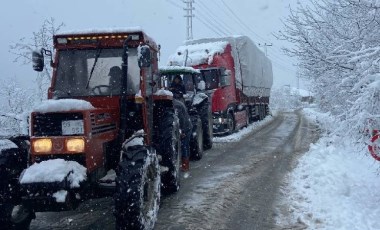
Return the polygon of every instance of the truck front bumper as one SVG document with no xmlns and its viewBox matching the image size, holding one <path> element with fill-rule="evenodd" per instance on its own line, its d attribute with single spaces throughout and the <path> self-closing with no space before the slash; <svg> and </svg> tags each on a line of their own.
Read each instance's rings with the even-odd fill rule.
<svg viewBox="0 0 380 230">
<path fill-rule="evenodd" d="M 216 135 L 224 135 L 228 133 L 229 133 L 230 129 L 229 131 L 227 119 L 225 115 L 223 114 L 214 113 L 213 116 L 213 134 Z"/>
</svg>

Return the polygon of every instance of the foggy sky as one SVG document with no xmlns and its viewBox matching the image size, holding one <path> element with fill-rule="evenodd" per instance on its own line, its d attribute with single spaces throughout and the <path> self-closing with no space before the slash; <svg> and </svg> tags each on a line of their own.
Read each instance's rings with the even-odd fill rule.
<svg viewBox="0 0 380 230">
<path fill-rule="evenodd" d="M 25 87 L 31 88 L 36 77 L 36 73 L 32 69 L 31 63 L 26 66 L 19 63 L 14 63 L 15 55 L 9 53 L 9 46 L 24 37 L 28 39 L 32 37 L 32 33 L 39 30 L 45 19 L 54 18 L 57 24 L 64 23 L 65 25 L 60 31 L 90 29 L 95 28 L 99 29 L 117 27 L 129 27 L 140 26 L 161 45 L 161 60 L 160 65 L 165 65 L 170 54 L 174 53 L 177 47 L 181 45 L 186 38 L 185 4 L 180 0 L 115 0 L 111 1 L 89 0 L 67 0 L 63 1 L 41 0 L 9 0 L 2 2 L 0 9 L 0 27 L 2 31 L 0 38 L 0 80 L 9 79 L 16 81 Z M 247 35 L 257 44 L 273 44 L 268 48 L 268 55 L 273 64 L 274 78 L 274 86 L 288 85 L 297 87 L 296 70 L 289 58 L 280 52 L 281 47 L 291 45 L 277 40 L 272 34 L 284 28 L 280 21 L 289 13 L 289 5 L 294 5 L 295 0 L 223 0 L 230 9 L 225 6 L 221 0 L 195 0 L 194 6 L 193 33 L 195 39 L 206 37 L 221 37 L 214 31 L 230 32 L 235 35 Z M 215 29 L 216 21 L 224 25 L 219 29 Z M 213 32 L 209 27 L 214 28 Z"/>
</svg>

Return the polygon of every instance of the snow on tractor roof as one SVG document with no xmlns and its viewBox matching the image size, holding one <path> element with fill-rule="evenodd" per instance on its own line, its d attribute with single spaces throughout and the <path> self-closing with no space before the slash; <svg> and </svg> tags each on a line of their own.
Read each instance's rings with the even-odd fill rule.
<svg viewBox="0 0 380 230">
<path fill-rule="evenodd" d="M 200 70 L 192 68 L 193 67 L 177 66 L 160 66 L 159 69 L 160 72 L 163 73 L 174 73 L 178 72 L 193 73 L 200 73 Z"/>
<path fill-rule="evenodd" d="M 58 100 L 48 100 L 44 101 L 32 111 L 37 112 L 46 113 L 51 112 L 63 112 L 75 110 L 85 110 L 96 109 L 90 104 L 92 103 L 83 100 L 73 99 L 62 99 Z"/>
<path fill-rule="evenodd" d="M 115 28 L 110 28 L 96 29 L 92 29 L 74 30 L 61 32 L 56 35 L 70 35 L 77 34 L 75 35 L 94 34 L 113 33 L 117 34 L 118 33 L 134 33 L 141 32 L 145 33 L 141 27 L 135 26 L 137 27 L 133 27 L 121 28 L 123 27 Z"/>
</svg>

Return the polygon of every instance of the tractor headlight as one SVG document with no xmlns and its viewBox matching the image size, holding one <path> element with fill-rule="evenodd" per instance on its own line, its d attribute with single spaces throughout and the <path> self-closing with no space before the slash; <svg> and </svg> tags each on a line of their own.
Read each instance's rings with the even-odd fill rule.
<svg viewBox="0 0 380 230">
<path fill-rule="evenodd" d="M 38 139 L 34 140 L 32 145 L 35 152 L 40 153 L 46 153 L 51 152 L 52 148 L 52 140 L 50 139 L 45 138 L 43 139 Z"/>
<path fill-rule="evenodd" d="M 80 138 L 75 138 L 71 139 L 68 139 L 66 142 L 66 147 L 67 151 L 72 152 L 78 152 L 76 153 L 84 152 L 85 144 L 84 139 Z"/>
</svg>

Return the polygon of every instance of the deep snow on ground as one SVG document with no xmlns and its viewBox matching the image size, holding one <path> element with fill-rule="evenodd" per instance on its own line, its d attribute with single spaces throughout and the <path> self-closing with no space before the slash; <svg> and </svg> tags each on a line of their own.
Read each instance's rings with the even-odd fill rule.
<svg viewBox="0 0 380 230">
<path fill-rule="evenodd" d="M 378 218 L 380 215 L 380 187 L 378 171 L 380 163 L 373 160 L 373 158 L 367 153 L 366 146 L 356 143 L 348 137 L 343 136 L 339 139 L 322 133 L 322 136 L 318 142 L 311 145 L 310 150 L 300 158 L 296 167 L 287 177 L 287 181 L 281 190 L 282 196 L 280 203 L 288 209 L 285 215 L 280 211 L 277 221 L 280 226 L 299 226 L 296 228 L 309 229 L 349 229 L 351 230 L 380 229 L 380 222 Z M 304 112 L 310 119 L 316 120 L 324 132 L 334 127 L 332 118 L 327 114 L 323 114 L 307 108 Z"/>
</svg>

